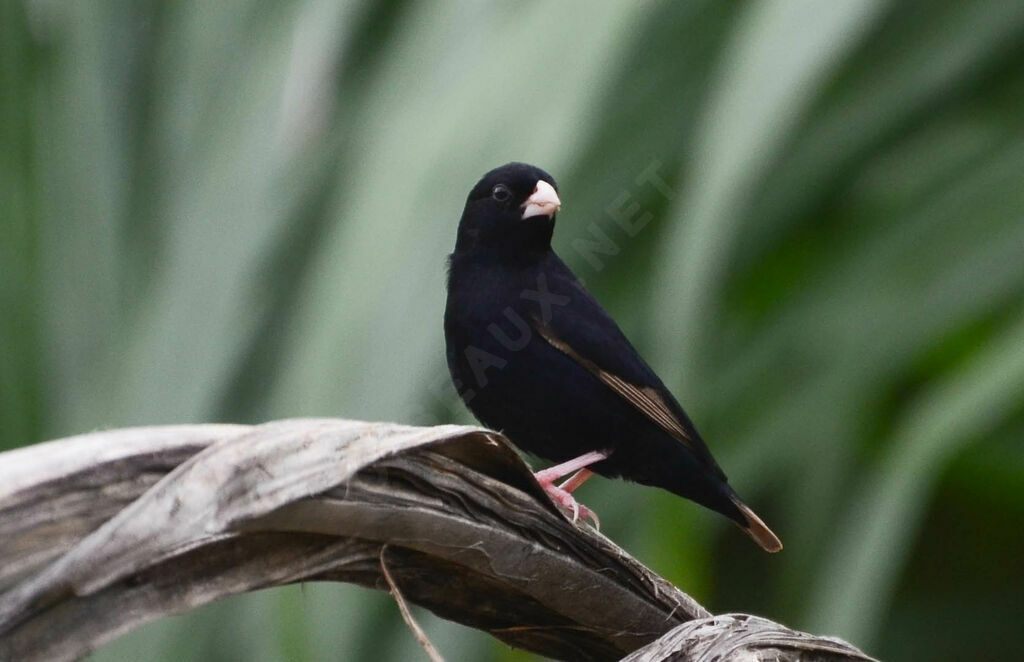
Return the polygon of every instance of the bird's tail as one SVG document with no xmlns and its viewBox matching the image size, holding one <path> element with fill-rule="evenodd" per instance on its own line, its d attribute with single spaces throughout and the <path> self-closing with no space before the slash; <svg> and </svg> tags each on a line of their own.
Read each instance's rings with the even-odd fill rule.
<svg viewBox="0 0 1024 662">
<path fill-rule="evenodd" d="M 740 512 L 745 520 L 745 524 L 739 523 L 740 527 L 761 547 L 766 551 L 772 553 L 779 551 L 784 547 L 779 539 L 759 517 L 734 494 L 731 494 L 730 499 Z"/>
</svg>

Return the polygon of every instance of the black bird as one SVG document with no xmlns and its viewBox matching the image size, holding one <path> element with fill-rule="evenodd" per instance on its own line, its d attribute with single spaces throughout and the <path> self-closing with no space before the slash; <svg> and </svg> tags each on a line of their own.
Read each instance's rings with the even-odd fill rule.
<svg viewBox="0 0 1024 662">
<path fill-rule="evenodd" d="M 448 365 L 455 387 L 468 407 L 485 426 L 502 431 L 519 448 L 560 464 L 534 475 L 554 500 L 578 516 L 596 517 L 573 499 L 571 492 L 594 473 L 661 487 L 731 518 L 764 549 L 773 553 L 783 547 L 777 537 L 737 496 L 683 409 L 612 319 L 550 247 L 559 201 L 555 180 L 541 169 L 524 163 L 510 163 L 487 173 L 470 191 L 459 225 L 455 250 L 450 257 L 447 298 L 444 322 Z M 577 472 L 559 487 L 553 481 L 573 472 Z"/>
</svg>

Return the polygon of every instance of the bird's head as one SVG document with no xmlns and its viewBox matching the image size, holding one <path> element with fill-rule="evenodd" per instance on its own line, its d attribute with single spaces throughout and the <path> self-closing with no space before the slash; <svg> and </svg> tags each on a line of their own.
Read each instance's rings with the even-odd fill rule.
<svg viewBox="0 0 1024 662">
<path fill-rule="evenodd" d="M 549 249 L 556 215 L 561 205 L 554 179 L 544 171 L 529 164 L 513 162 L 490 171 L 475 185 L 468 196 L 459 227 L 456 251 L 487 250 L 514 256 L 522 256 Z"/>
</svg>

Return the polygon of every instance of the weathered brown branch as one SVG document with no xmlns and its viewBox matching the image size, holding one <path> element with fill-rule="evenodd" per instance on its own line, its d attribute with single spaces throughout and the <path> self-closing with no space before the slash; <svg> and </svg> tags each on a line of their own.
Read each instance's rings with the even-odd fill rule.
<svg viewBox="0 0 1024 662">
<path fill-rule="evenodd" d="M 428 657 L 433 662 L 445 662 L 439 652 L 413 617 L 404 598 L 389 571 L 386 563 L 385 556 L 387 545 L 381 547 L 380 558 L 380 567 L 382 575 L 388 586 L 389 590 L 395 601 L 406 624 Z"/>
<path fill-rule="evenodd" d="M 715 616 L 592 529 L 572 524 L 545 496 L 518 455 L 501 435 L 475 427 L 443 426 L 431 428 L 319 419 L 281 421 L 258 426 L 200 425 L 113 430 L 48 443 L 0 454 L 0 659 L 70 660 L 160 615 L 185 611 L 225 596 L 261 588 L 311 580 L 338 580 L 389 590 L 381 571 L 381 550 L 385 546 L 391 579 L 407 599 L 450 619 L 485 630 L 507 643 L 559 659 L 629 660 L 708 659 L 705 652 L 754 651 L 781 660 L 870 660 L 845 642 L 798 633 L 772 622 L 746 616 Z"/>
</svg>

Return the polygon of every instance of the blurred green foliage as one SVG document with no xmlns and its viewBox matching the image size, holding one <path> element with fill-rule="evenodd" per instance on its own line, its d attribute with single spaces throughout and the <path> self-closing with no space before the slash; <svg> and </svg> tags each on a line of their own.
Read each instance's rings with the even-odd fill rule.
<svg viewBox="0 0 1024 662">
<path fill-rule="evenodd" d="M 769 558 L 720 518 L 676 498 L 622 482 L 593 481 L 580 492 L 602 515 L 604 532 L 716 611 L 751 611 L 803 629 L 843 636 L 886 660 L 1010 659 L 1024 644 L 1019 608 L 1024 589 L 1024 109 L 1024 2 L 925 0 L 606 2 L 209 2 L 4 0 L 0 17 L 0 160 L 2 336 L 0 352 L 0 445 L 8 448 L 101 427 L 322 415 L 426 424 L 469 419 L 446 382 L 441 325 L 445 263 L 466 192 L 484 170 L 513 159 L 534 162 L 557 176 L 565 203 L 554 242 L 685 403 L 740 492 L 781 536 L 787 549 Z M 95 654 L 94 660 L 407 660 L 421 655 L 386 595 L 343 585 L 307 585 L 236 598 L 140 629 Z M 530 660 L 489 638 L 417 611 L 429 634 L 450 660 Z"/>
</svg>

